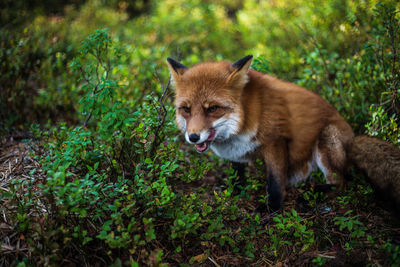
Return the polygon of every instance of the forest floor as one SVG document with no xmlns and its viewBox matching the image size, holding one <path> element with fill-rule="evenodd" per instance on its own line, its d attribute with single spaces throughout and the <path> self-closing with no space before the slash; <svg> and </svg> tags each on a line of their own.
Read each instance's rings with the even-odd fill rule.
<svg viewBox="0 0 400 267">
<path fill-rule="evenodd" d="M 286 212 L 290 213 L 294 208 L 300 217 L 314 222 L 312 227 L 307 230 L 315 232 L 315 244 L 305 252 L 299 253 L 290 244 L 281 247 L 277 258 L 273 261 L 267 258 L 263 258 L 253 261 L 256 266 L 292 266 L 317 265 L 312 260 L 316 258 L 320 259 L 324 266 L 364 266 L 368 265 L 377 266 L 395 266 L 392 262 L 398 262 L 399 251 L 394 249 L 394 245 L 400 245 L 400 224 L 399 219 L 390 208 L 387 208 L 385 203 L 376 198 L 374 194 L 362 187 L 358 192 L 358 181 L 349 181 L 344 192 L 330 192 L 321 199 L 315 199 L 313 208 L 304 198 L 305 191 L 313 189 L 309 182 L 302 187 L 289 190 L 282 214 Z M 1 141 L 0 154 L 0 191 L 10 191 L 10 187 L 15 179 L 32 179 L 30 172 L 34 169 L 40 169 L 40 164 L 34 157 L 35 153 L 25 140 L 24 134 L 17 134 Z M 29 258 L 30 252 L 30 245 L 26 243 L 24 235 L 19 233 L 14 230 L 15 225 L 7 212 L 7 206 L 2 207 L 0 217 L 0 256 L 0 266 L 5 266 L 2 260 L 9 255 L 18 255 Z M 211 192 L 217 191 L 221 181 L 219 172 L 214 170 L 208 173 L 203 180 L 184 185 L 182 189 L 194 192 L 196 187 L 209 187 Z M 219 251 L 216 247 L 212 261 L 207 261 L 203 266 L 220 266 L 216 262 L 232 265 L 240 265 L 244 264 L 243 260 L 235 260 L 235 255 L 226 255 L 224 251 Z M 258 204 L 256 198 L 252 199 L 244 199 L 240 202 L 241 208 L 246 211 L 253 211 Z M 275 224 L 269 214 L 263 214 L 260 218 L 266 229 Z M 353 226 L 345 225 L 343 229 L 338 229 L 334 223 L 337 217 L 348 218 L 347 223 Z M 262 250 L 265 245 L 265 235 L 261 235 L 255 243 L 256 250 Z M 347 196 L 347 207 L 338 203 L 338 194 L 343 197 Z M 294 233 L 290 233 L 283 237 L 295 243 L 290 236 Z M 365 233 L 355 238 L 357 229 Z M 254 167 L 250 167 L 250 173 L 255 172 Z M 363 223 L 358 226 L 356 221 Z M 353 217 L 346 215 L 351 213 Z"/>
</svg>

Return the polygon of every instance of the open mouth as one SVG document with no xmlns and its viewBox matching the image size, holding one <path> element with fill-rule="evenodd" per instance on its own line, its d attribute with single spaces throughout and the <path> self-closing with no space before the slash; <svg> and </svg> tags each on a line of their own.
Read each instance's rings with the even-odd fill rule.
<svg viewBox="0 0 400 267">
<path fill-rule="evenodd" d="M 194 145 L 199 153 L 205 152 L 208 149 L 209 145 L 213 140 L 215 136 L 215 130 L 213 129 L 211 129 L 209 135 L 209 137 L 203 142 L 199 144 Z"/>
</svg>

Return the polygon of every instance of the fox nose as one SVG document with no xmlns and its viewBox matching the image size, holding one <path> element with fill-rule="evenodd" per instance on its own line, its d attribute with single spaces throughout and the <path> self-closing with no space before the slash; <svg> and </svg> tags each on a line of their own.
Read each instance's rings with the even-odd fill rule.
<svg viewBox="0 0 400 267">
<path fill-rule="evenodd" d="M 189 140 L 194 143 L 198 141 L 200 138 L 200 136 L 196 134 L 190 134 L 189 136 Z"/>
</svg>

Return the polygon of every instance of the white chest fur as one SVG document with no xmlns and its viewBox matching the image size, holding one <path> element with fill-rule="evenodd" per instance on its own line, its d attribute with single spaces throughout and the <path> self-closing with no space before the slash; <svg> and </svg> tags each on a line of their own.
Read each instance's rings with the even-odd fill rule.
<svg viewBox="0 0 400 267">
<path fill-rule="evenodd" d="M 220 157 L 236 162 L 249 162 L 250 158 L 245 156 L 249 153 L 253 152 L 259 145 L 259 143 L 253 139 L 257 132 L 250 132 L 252 133 L 244 134 L 232 135 L 230 138 L 222 142 L 213 142 L 210 147 L 213 151 L 216 154 Z"/>
</svg>

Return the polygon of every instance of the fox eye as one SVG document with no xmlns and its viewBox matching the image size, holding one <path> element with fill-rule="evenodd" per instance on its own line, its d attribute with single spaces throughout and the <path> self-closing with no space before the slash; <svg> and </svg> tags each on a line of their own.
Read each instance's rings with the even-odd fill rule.
<svg viewBox="0 0 400 267">
<path fill-rule="evenodd" d="M 182 110 L 186 113 L 190 113 L 190 108 L 185 106 L 178 108 Z"/>
<path fill-rule="evenodd" d="M 221 108 L 218 106 L 213 106 L 206 109 L 207 113 L 213 113 L 217 111 L 219 109 L 217 108 Z"/>
</svg>

